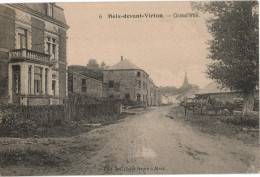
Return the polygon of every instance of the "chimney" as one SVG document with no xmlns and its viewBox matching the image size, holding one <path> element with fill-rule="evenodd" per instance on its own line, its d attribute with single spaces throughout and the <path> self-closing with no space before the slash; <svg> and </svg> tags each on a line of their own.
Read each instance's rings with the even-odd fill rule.
<svg viewBox="0 0 260 177">
<path fill-rule="evenodd" d="M 123 56 L 121 56 L 121 61 L 123 61 Z"/>
</svg>

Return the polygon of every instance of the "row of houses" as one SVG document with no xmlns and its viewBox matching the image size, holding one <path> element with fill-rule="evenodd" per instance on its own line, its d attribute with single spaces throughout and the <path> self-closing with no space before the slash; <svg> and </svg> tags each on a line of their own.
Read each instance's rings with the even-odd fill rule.
<svg viewBox="0 0 260 177">
<path fill-rule="evenodd" d="M 81 72 L 78 70 L 73 70 L 73 67 L 68 67 L 67 58 L 67 31 L 69 28 L 66 21 L 63 9 L 54 3 L 22 3 L 20 4 L 1 4 L 0 9 L 0 102 L 12 104 L 33 105 L 55 105 L 64 104 L 64 101 L 69 98 L 69 93 L 73 93 L 86 94 L 96 98 L 107 97 L 111 97 L 129 101 L 141 102 L 148 106 L 157 105 L 161 104 L 159 88 L 155 85 L 147 72 L 122 57 L 120 62 L 104 70 L 98 75 L 94 75 L 85 74 L 87 69 L 81 65 Z"/>
<path fill-rule="evenodd" d="M 165 93 L 167 94 L 162 94 L 162 104 L 167 105 L 174 105 L 176 106 L 180 104 L 180 99 L 181 95 L 180 94 L 174 95 L 169 94 Z"/>
<path fill-rule="evenodd" d="M 77 93 L 96 97 L 100 97 L 115 98 L 120 99 L 126 102 L 142 102 L 146 106 L 156 106 L 161 104 L 161 95 L 158 87 L 154 83 L 147 73 L 147 72 L 133 64 L 129 59 L 125 59 L 121 55 L 121 60 L 117 63 L 111 67 L 107 68 L 102 71 L 103 75 L 102 79 L 98 78 L 89 77 L 90 73 L 88 71 L 87 67 L 81 67 L 83 69 L 79 70 L 80 67 L 75 67 L 77 68 L 77 70 L 73 69 L 73 66 L 69 68 L 69 93 Z"/>
</svg>

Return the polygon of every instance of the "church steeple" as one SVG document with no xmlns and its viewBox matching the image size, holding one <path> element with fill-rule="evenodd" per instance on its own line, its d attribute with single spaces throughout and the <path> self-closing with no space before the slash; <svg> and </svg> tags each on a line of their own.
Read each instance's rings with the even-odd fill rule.
<svg viewBox="0 0 260 177">
<path fill-rule="evenodd" d="M 188 80 L 187 73 L 185 69 L 185 74 L 184 81 L 181 87 L 183 88 L 188 86 L 189 85 Z"/>
</svg>

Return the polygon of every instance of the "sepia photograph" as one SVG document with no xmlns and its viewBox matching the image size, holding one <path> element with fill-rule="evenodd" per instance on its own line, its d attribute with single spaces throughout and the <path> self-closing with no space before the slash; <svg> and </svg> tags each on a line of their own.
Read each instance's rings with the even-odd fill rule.
<svg viewBox="0 0 260 177">
<path fill-rule="evenodd" d="M 0 176 L 116 175 L 182 175 L 205 174 L 260 174 L 259 133 L 259 1 L 98 1 L 94 2 L 86 1 L 75 2 L 71 1 L 22 1 L 0 1 Z"/>
</svg>

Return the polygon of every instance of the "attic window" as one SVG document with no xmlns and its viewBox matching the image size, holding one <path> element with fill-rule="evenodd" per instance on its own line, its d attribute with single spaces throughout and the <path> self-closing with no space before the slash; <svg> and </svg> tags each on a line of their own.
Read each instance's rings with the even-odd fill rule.
<svg viewBox="0 0 260 177">
<path fill-rule="evenodd" d="M 53 4 L 48 3 L 47 6 L 47 16 L 52 17 L 53 17 Z"/>
<path fill-rule="evenodd" d="M 137 75 L 139 78 L 141 75 L 141 74 L 138 70 Z"/>
</svg>

